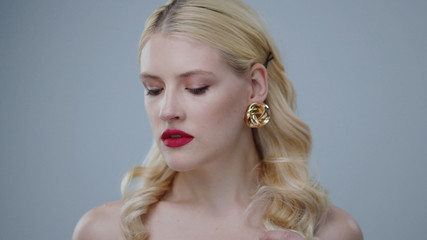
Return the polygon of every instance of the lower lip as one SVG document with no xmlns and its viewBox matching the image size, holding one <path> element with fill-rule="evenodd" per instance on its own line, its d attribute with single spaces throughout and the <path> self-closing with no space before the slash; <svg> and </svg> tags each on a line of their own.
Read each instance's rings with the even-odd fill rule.
<svg viewBox="0 0 427 240">
<path fill-rule="evenodd" d="M 191 137 L 182 137 L 178 138 L 170 138 L 162 139 L 163 143 L 168 147 L 174 148 L 181 147 L 191 142 L 194 139 Z"/>
</svg>

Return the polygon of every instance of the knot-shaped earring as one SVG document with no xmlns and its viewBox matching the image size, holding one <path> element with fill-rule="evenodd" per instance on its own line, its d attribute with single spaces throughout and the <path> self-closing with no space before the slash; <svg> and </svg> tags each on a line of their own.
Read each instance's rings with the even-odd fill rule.
<svg viewBox="0 0 427 240">
<path fill-rule="evenodd" d="M 251 128 L 259 128 L 264 126 L 269 122 L 271 113 L 270 109 L 268 105 L 263 103 L 253 103 L 248 107 L 245 118 L 246 120 L 246 124 Z"/>
</svg>

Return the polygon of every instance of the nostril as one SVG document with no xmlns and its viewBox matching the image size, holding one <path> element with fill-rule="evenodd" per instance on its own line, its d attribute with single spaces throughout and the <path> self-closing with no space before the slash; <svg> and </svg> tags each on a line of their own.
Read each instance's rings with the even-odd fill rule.
<svg viewBox="0 0 427 240">
<path fill-rule="evenodd" d="M 165 121 L 176 120 L 180 119 L 179 112 L 173 109 L 165 109 L 160 112 L 160 119 L 164 120 Z"/>
<path fill-rule="evenodd" d="M 172 92 L 172 91 L 169 87 L 169 91 L 165 91 L 163 95 L 163 97 L 160 108 L 160 119 L 164 121 L 178 120 L 183 118 L 184 114 L 182 107 L 183 106 L 179 104 L 179 100 L 177 97 L 176 92 Z"/>
</svg>

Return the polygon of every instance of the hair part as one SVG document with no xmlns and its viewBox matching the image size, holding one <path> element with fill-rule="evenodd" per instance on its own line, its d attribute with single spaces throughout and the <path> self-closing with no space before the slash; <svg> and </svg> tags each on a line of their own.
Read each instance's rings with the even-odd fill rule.
<svg viewBox="0 0 427 240">
<path fill-rule="evenodd" d="M 307 165 L 311 147 L 311 136 L 309 127 L 294 114 L 295 96 L 293 85 L 287 77 L 277 49 L 258 14 L 240 0 L 170 0 L 167 4 L 157 9 L 146 21 L 145 28 L 140 40 L 139 53 L 153 34 L 186 37 L 200 41 L 219 50 L 228 64 L 239 74 L 246 74 L 254 63 L 263 64 L 269 57 L 273 56 L 268 65 L 269 91 L 266 101 L 272 111 L 271 121 L 265 127 L 253 130 L 254 140 L 261 159 L 259 170 L 259 188 L 248 208 L 260 203 L 267 207 L 263 219 L 265 230 L 282 229 L 296 231 L 308 240 L 315 239 L 314 235 L 322 220 L 326 215 L 329 205 L 327 193 L 321 186 L 310 179 Z M 135 240 L 147 238 L 149 233 L 144 223 L 146 214 L 151 205 L 159 201 L 170 188 L 176 172 L 170 169 L 162 157 L 157 146 L 154 143 L 145 161 L 145 166 L 139 166 L 129 171 L 122 183 L 123 205 L 121 215 L 122 228 L 127 239 Z M 133 179 L 139 179 L 139 186 L 132 191 L 126 190 Z"/>
</svg>

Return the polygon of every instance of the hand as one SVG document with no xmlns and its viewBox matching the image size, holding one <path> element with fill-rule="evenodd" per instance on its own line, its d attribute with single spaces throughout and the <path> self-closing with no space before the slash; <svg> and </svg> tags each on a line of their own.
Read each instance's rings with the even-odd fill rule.
<svg viewBox="0 0 427 240">
<path fill-rule="evenodd" d="M 290 231 L 280 230 L 272 230 L 274 231 L 269 231 L 264 233 L 260 236 L 259 240 L 305 240 L 305 239 L 296 233 Z"/>
</svg>

